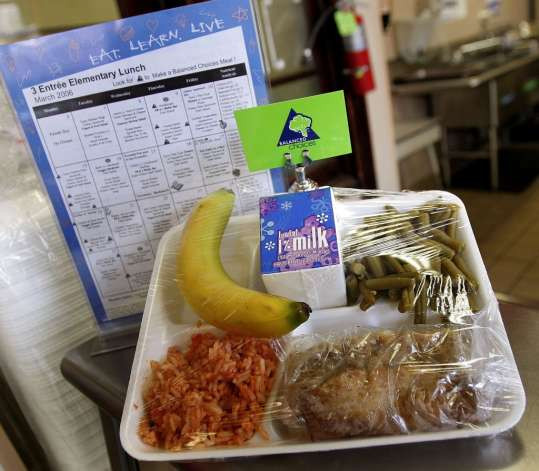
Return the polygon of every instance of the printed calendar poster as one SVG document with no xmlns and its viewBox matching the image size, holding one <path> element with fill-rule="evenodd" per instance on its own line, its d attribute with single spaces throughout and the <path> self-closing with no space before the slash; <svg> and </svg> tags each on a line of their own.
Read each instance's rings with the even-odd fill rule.
<svg viewBox="0 0 539 471">
<path fill-rule="evenodd" d="M 26 41 L 0 48 L 1 71 L 7 88 L 97 319 L 101 323 L 142 312 L 160 238 L 169 228 L 182 222 L 193 206 L 201 197 L 219 188 L 231 188 L 237 194 L 235 214 L 258 210 L 258 198 L 284 189 L 280 172 L 248 172 L 233 111 L 267 103 L 264 71 L 252 8 L 248 0 L 216 0 L 208 2 L 149 14 Z"/>
</svg>

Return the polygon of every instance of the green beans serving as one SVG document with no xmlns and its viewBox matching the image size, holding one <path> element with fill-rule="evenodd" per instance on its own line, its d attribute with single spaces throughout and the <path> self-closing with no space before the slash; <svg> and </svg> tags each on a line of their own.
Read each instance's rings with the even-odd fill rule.
<svg viewBox="0 0 539 471">
<path fill-rule="evenodd" d="M 381 298 L 386 297 L 400 313 L 413 315 L 414 324 L 426 324 L 429 311 L 439 314 L 443 322 L 452 322 L 452 313 L 471 313 L 480 310 L 478 297 L 479 283 L 466 262 L 466 245 L 459 237 L 459 205 L 434 200 L 412 210 L 400 211 L 393 206 L 386 206 L 382 212 L 363 218 L 362 224 L 349 232 L 343 239 L 343 248 L 345 261 L 347 296 L 349 305 L 359 304 L 359 309 L 368 310 Z"/>
</svg>

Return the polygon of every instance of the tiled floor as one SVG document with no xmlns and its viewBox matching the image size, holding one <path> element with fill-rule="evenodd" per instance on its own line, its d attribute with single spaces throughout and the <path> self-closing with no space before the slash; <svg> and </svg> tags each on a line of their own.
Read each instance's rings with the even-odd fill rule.
<svg viewBox="0 0 539 471">
<path fill-rule="evenodd" d="M 539 177 L 529 188 L 521 193 L 490 192 L 452 189 L 465 203 L 475 234 L 495 291 L 520 298 L 524 301 L 539 303 Z"/>
</svg>

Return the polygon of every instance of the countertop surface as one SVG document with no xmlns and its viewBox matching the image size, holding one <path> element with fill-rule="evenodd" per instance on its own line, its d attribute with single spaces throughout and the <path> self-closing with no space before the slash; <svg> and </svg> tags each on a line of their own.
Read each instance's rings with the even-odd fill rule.
<svg viewBox="0 0 539 471">
<path fill-rule="evenodd" d="M 539 59 L 539 51 L 535 50 L 530 50 L 530 52 L 523 56 L 511 58 L 494 66 L 485 68 L 483 71 L 468 76 L 442 79 L 428 79 L 415 81 L 407 83 L 392 84 L 392 92 L 403 95 L 409 95 L 428 94 L 454 88 L 475 88 L 491 80 L 524 66 L 530 64 Z M 418 71 L 423 67 L 417 66 Z M 426 71 L 429 66 L 425 66 Z"/>
<path fill-rule="evenodd" d="M 388 470 L 393 469 L 418 471 L 426 468 L 438 471 L 461 469 L 466 470 L 534 470 L 539 469 L 539 363 L 538 359 L 539 327 L 539 310 L 527 308 L 519 305 L 502 302 L 500 306 L 503 318 L 527 396 L 527 405 L 523 418 L 514 429 L 494 436 L 425 443 L 319 453 L 311 453 L 232 459 L 208 462 L 194 462 L 177 465 L 181 469 L 226 471 L 283 469 L 306 470 L 318 469 L 331 470 L 353 469 L 370 470 Z M 120 419 L 134 353 L 134 347 L 95 356 L 91 356 L 93 342 L 89 341 L 69 352 L 62 362 L 62 372 L 67 379 L 106 412 Z"/>
</svg>

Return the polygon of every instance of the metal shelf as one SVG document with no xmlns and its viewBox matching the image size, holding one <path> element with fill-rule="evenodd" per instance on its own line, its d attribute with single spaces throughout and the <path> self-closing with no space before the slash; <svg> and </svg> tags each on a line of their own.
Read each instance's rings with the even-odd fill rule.
<svg viewBox="0 0 539 471">
<path fill-rule="evenodd" d="M 467 151 L 450 151 L 446 154 L 451 158 L 466 159 L 490 159 L 490 154 L 488 149 L 479 149 L 481 150 Z"/>
</svg>

